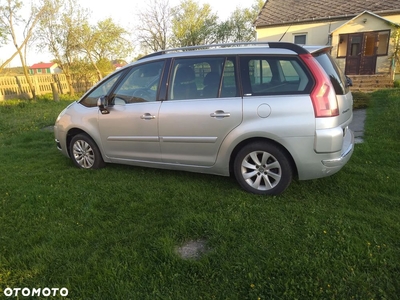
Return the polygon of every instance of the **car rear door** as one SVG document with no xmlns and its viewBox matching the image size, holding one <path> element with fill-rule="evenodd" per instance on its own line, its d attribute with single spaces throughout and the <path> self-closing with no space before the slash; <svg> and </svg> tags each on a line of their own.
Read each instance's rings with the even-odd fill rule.
<svg viewBox="0 0 400 300">
<path fill-rule="evenodd" d="M 215 57 L 216 58 L 177 59 L 172 63 L 171 76 L 168 94 L 168 100 L 162 103 L 159 114 L 159 132 L 162 161 L 171 164 L 181 164 L 197 166 L 211 166 L 215 163 L 218 152 L 222 142 L 229 132 L 239 125 L 242 121 L 242 99 L 239 95 L 236 83 L 235 58 Z M 206 81 L 206 75 L 210 73 L 215 76 L 207 76 L 214 78 Z"/>
</svg>

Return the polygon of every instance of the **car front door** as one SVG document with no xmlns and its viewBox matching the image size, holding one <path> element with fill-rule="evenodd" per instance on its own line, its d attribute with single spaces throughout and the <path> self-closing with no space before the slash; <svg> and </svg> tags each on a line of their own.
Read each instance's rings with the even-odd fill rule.
<svg viewBox="0 0 400 300">
<path fill-rule="evenodd" d="M 133 67 L 109 97 L 111 106 L 108 109 L 109 113 L 103 114 L 99 114 L 99 125 L 104 153 L 114 162 L 129 163 L 129 161 L 151 161 L 158 162 L 161 160 L 161 156 L 158 132 L 158 115 L 161 102 L 157 101 L 157 94 L 165 61 L 158 61 Z"/>
<path fill-rule="evenodd" d="M 162 158 L 163 163 L 203 166 L 205 167 L 214 165 L 221 144 L 229 132 L 240 124 L 242 120 L 242 99 L 239 95 L 236 83 L 235 60 L 222 57 L 201 59 L 178 59 L 173 62 L 171 73 L 171 77 L 168 94 L 168 101 L 164 101 L 161 106 L 159 116 L 159 133 Z"/>
</svg>

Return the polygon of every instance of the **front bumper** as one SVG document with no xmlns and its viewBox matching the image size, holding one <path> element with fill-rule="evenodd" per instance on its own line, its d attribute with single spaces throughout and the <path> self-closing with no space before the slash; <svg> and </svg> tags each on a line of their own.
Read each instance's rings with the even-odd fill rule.
<svg viewBox="0 0 400 300">
<path fill-rule="evenodd" d="M 60 127 L 56 125 L 54 127 L 54 136 L 57 149 L 64 155 L 67 157 L 69 157 L 69 155 L 66 142 L 66 135 L 64 131 L 60 130 Z"/>
<path fill-rule="evenodd" d="M 61 151 L 62 151 L 61 145 L 59 140 L 57 139 L 55 139 L 56 145 L 58 150 Z"/>
</svg>

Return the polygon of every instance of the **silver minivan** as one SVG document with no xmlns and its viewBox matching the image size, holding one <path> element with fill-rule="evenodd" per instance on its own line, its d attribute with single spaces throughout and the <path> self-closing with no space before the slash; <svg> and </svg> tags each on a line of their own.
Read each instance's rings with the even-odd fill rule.
<svg viewBox="0 0 400 300">
<path fill-rule="evenodd" d="M 289 185 L 293 177 L 304 180 L 329 176 L 339 171 L 351 157 L 354 146 L 354 136 L 348 126 L 352 120 L 353 97 L 349 89 L 350 82 L 339 69 L 330 55 L 330 47 L 304 46 L 289 43 L 271 42 L 267 43 L 242 43 L 198 46 L 160 51 L 147 56 L 109 75 L 92 88 L 78 101 L 71 104 L 60 113 L 54 127 L 57 146 L 65 156 L 70 157 L 76 166 L 87 169 L 96 169 L 110 163 L 179 170 L 228 176 L 233 174 L 242 188 L 252 193 L 276 195 L 282 193 Z"/>
</svg>

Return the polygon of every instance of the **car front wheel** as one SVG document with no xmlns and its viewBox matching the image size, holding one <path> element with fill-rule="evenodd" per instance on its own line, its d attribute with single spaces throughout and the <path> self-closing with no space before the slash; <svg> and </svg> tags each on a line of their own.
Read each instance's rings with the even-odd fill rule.
<svg viewBox="0 0 400 300">
<path fill-rule="evenodd" d="M 234 170 L 235 178 L 243 189 L 249 192 L 257 194 L 274 195 L 280 194 L 290 185 L 293 175 L 293 173 L 288 156 L 281 148 L 273 144 L 265 142 L 256 142 L 244 146 L 236 155 L 234 163 Z"/>
<path fill-rule="evenodd" d="M 77 167 L 87 169 L 97 169 L 103 167 L 105 164 L 102 157 L 99 149 L 96 144 L 88 135 L 84 134 L 78 134 L 72 138 L 70 146 L 70 154 L 73 162 Z"/>
</svg>

